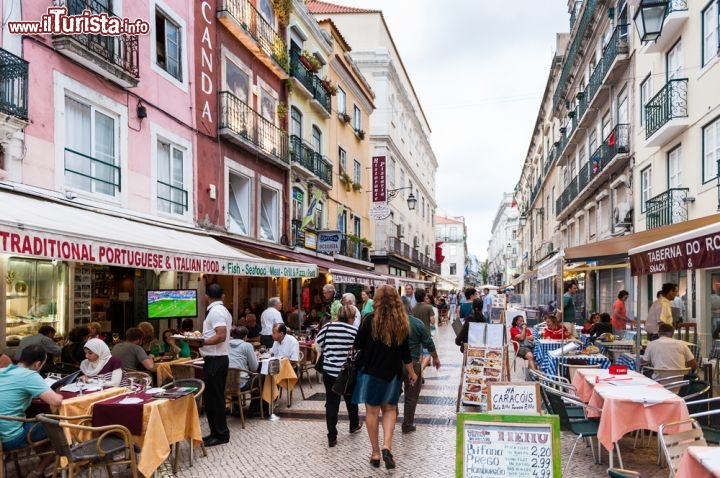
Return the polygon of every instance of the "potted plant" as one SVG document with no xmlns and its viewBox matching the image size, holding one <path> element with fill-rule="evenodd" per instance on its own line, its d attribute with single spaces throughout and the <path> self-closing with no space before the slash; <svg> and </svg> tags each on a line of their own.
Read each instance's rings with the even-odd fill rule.
<svg viewBox="0 0 720 478">
<path fill-rule="evenodd" d="M 349 123 L 351 119 L 349 115 L 347 113 L 343 112 L 338 112 L 338 118 L 344 123 Z"/>
<path fill-rule="evenodd" d="M 287 114 L 287 104 L 282 102 L 279 102 L 277 106 L 277 114 L 279 119 L 283 120 L 286 118 Z"/>
<path fill-rule="evenodd" d="M 355 133 L 357 137 L 361 140 L 364 140 L 365 136 L 365 132 L 361 129 L 355 129 Z"/>
<path fill-rule="evenodd" d="M 353 181 L 352 186 L 353 190 L 355 191 L 359 191 L 362 187 L 360 183 L 354 182 Z"/>
<path fill-rule="evenodd" d="M 333 96 L 337 94 L 338 88 L 336 85 L 332 83 L 332 81 L 327 78 L 323 78 L 325 79 L 321 80 L 321 84 L 323 88 L 329 95 Z"/>
<path fill-rule="evenodd" d="M 372 247 L 373 242 L 365 238 L 361 238 L 360 241 L 361 244 L 369 248 Z"/>
<path fill-rule="evenodd" d="M 309 70 L 316 73 L 321 69 L 322 65 L 318 59 L 313 55 L 306 50 L 303 50 L 299 57 L 299 61 Z"/>
</svg>

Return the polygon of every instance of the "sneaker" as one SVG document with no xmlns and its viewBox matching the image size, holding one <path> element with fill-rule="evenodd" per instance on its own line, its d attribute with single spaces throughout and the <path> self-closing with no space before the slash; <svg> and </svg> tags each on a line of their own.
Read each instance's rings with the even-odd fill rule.
<svg viewBox="0 0 720 478">
<path fill-rule="evenodd" d="M 350 433 L 353 434 L 361 430 L 363 426 L 363 424 L 361 421 L 357 426 L 353 427 L 350 428 Z"/>
</svg>

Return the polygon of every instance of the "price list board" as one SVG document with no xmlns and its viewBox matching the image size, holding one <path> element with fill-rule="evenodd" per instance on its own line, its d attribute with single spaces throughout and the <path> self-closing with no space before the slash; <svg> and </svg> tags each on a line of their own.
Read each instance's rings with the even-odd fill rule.
<svg viewBox="0 0 720 478">
<path fill-rule="evenodd" d="M 506 414 L 500 415 L 477 413 L 459 413 L 457 417 L 456 478 L 480 478 L 497 477 L 520 478 L 562 478 L 559 416 L 553 415 L 535 416 Z"/>
</svg>

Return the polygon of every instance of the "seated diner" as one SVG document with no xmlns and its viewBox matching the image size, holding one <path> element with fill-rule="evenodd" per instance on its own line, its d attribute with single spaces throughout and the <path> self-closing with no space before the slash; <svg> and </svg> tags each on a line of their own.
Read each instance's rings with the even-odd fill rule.
<svg viewBox="0 0 720 478">
<path fill-rule="evenodd" d="M 102 340 L 98 338 L 94 338 L 87 341 L 84 348 L 86 359 L 81 362 L 80 367 L 82 374 L 79 380 L 87 382 L 93 379 L 97 380 L 109 386 L 119 386 L 123 378 L 122 361 L 117 357 L 113 357 L 107 344 Z"/>
<path fill-rule="evenodd" d="M 572 336 L 555 315 L 549 315 L 546 319 L 546 327 L 543 333 L 543 338 L 548 339 L 555 339 L 557 340 L 571 338 Z"/>
</svg>

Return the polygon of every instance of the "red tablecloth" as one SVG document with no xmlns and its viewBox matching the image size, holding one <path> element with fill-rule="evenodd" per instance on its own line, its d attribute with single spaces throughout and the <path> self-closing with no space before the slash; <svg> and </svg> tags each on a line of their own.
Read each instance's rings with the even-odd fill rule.
<svg viewBox="0 0 720 478">
<path fill-rule="evenodd" d="M 93 405 L 92 422 L 94 427 L 119 424 L 127 427 L 132 435 L 142 435 L 144 405 L 153 400 L 153 396 L 141 393 L 113 397 L 102 402 L 98 402 Z M 140 398 L 142 402 L 126 404 L 120 402 L 129 398 Z"/>
</svg>

